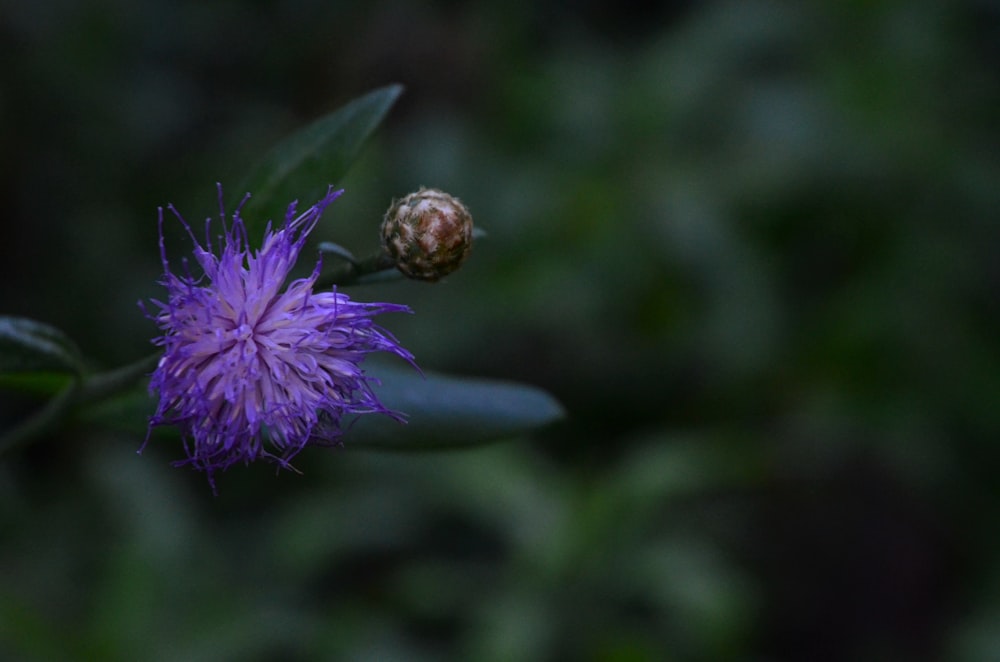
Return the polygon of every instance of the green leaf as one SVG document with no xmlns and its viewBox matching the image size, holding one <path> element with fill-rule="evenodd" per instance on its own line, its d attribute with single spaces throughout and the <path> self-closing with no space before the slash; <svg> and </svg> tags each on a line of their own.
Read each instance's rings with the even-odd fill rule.
<svg viewBox="0 0 1000 662">
<path fill-rule="evenodd" d="M 78 376 L 73 374 L 64 372 L 33 371 L 29 372 L 20 372 L 0 373 L 0 389 L 38 396 L 53 396 L 66 388 Z"/>
<path fill-rule="evenodd" d="M 345 260 L 352 265 L 357 265 L 359 262 L 358 258 L 349 250 L 347 248 L 333 242 L 326 241 L 318 243 L 318 250 L 323 253 L 327 253 Z"/>
<path fill-rule="evenodd" d="M 239 200 L 248 191 L 252 194 L 245 219 L 251 240 L 260 239 L 269 219 L 281 220 L 289 203 L 295 200 L 301 200 L 303 210 L 324 194 L 328 185 L 337 183 L 346 173 L 370 134 L 377 128 L 404 88 L 400 85 L 391 85 L 373 91 L 350 102 L 341 108 L 293 134 L 274 147 L 254 168 L 238 190 Z"/>
<path fill-rule="evenodd" d="M 42 372 L 66 372 L 80 375 L 83 371 L 83 362 L 81 354 L 73 341 L 56 328 L 34 320 L 18 317 L 0 316 L 0 374 Z"/>
<path fill-rule="evenodd" d="M 419 450 L 468 447 L 507 439 L 557 421 L 565 416 L 562 406 L 546 391 L 530 385 L 489 379 L 457 377 L 428 372 L 422 376 L 411 369 L 403 369 L 374 364 L 367 371 L 381 380 L 382 384 L 373 388 L 385 407 L 407 414 L 407 423 L 401 423 L 386 416 L 369 415 L 360 417 L 344 436 L 345 447 L 362 449 Z"/>
<path fill-rule="evenodd" d="M 407 415 L 407 423 L 402 423 L 387 416 L 361 415 L 342 437 L 347 448 L 407 451 L 468 447 L 507 439 L 557 421 L 565 416 L 563 408 L 550 394 L 536 387 L 517 383 L 477 378 L 463 378 L 428 372 L 423 377 L 413 369 L 388 366 L 384 362 L 370 361 L 365 363 L 369 373 L 383 382 L 373 388 L 384 406 Z M 145 434 L 148 417 L 155 407 L 155 401 L 139 387 L 90 407 L 81 416 L 92 424 L 137 434 Z M 159 428 L 161 434 L 177 434 L 172 428 Z"/>
</svg>

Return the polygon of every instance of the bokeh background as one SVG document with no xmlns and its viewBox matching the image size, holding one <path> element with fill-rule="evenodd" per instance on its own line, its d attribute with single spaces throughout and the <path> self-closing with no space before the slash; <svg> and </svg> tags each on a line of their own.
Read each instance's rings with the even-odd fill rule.
<svg viewBox="0 0 1000 662">
<path fill-rule="evenodd" d="M 141 435 L 84 428 L 67 430 L 0 459 L 0 658 L 15 660 L 1000 660 L 1000 307 L 1000 5 L 989 0 L 668 2 L 435 2 L 4 0 L 0 5 L 0 313 L 33 317 L 68 331 L 100 368 L 146 355 L 154 329 L 135 302 L 158 294 L 155 208 L 170 201 L 195 220 L 215 212 L 215 181 L 236 186 L 251 162 L 282 137 L 363 92 L 396 81 L 408 89 L 342 185 L 348 189 L 314 235 L 364 253 L 375 247 L 378 220 L 391 199 L 426 184 L 460 195 L 489 234 L 463 270 L 434 287 L 406 282 L 354 290 L 355 297 L 410 303 L 418 314 L 384 321 L 429 369 L 526 381 L 549 389 L 568 409 L 566 422 L 506 443 L 458 453 L 394 454 L 314 450 L 299 457 L 300 476 L 263 467 L 230 470 L 214 498 L 202 475 L 169 467 L 181 448 L 155 443 L 137 457 Z"/>
</svg>

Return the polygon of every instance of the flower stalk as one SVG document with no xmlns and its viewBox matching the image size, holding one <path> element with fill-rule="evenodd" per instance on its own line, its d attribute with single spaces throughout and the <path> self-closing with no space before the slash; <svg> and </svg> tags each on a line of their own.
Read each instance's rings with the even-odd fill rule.
<svg viewBox="0 0 1000 662">
<path fill-rule="evenodd" d="M 334 286 L 347 286 L 398 279 L 404 276 L 395 269 L 395 261 L 382 249 L 361 260 L 348 259 L 344 254 L 338 254 L 346 260 L 337 267 L 320 276 L 315 284 L 317 288 L 328 288 Z"/>
</svg>

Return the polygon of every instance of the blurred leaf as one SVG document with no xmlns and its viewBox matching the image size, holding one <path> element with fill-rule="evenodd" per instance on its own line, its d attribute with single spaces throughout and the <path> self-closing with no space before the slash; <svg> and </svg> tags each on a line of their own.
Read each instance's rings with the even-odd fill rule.
<svg viewBox="0 0 1000 662">
<path fill-rule="evenodd" d="M 333 242 L 325 241 L 319 243 L 318 248 L 320 252 L 334 255 L 344 260 L 353 265 L 357 265 L 359 262 L 358 258 L 347 248 Z"/>
<path fill-rule="evenodd" d="M 74 342 L 56 328 L 32 319 L 2 316 L 0 320 L 0 385 L 11 389 L 53 396 L 42 406 L 0 433 L 0 452 L 4 452 L 48 431 L 70 410 L 76 397 L 83 372 L 83 359 Z"/>
<path fill-rule="evenodd" d="M 73 646 L 72 636 L 67 636 L 67 628 L 57 628 L 40 613 L 37 605 L 5 591 L 0 598 L 0 621 L 6 625 L 0 631 L 0 659 L 72 659 L 70 652 Z"/>
<path fill-rule="evenodd" d="M 43 371 L 32 371 L 30 372 L 13 372 L 0 374 L 0 388 L 27 394 L 50 396 L 55 394 L 66 388 L 74 377 L 66 373 Z"/>
<path fill-rule="evenodd" d="M 407 415 L 407 423 L 400 423 L 385 416 L 364 416 L 345 435 L 346 447 L 401 450 L 417 450 L 466 447 L 502 440 L 554 422 L 564 417 L 565 413 L 561 405 L 548 393 L 534 386 L 488 379 L 455 377 L 429 372 L 423 376 L 409 369 L 394 368 L 376 364 L 369 372 L 383 383 L 373 388 L 384 406 Z"/>
<path fill-rule="evenodd" d="M 378 126 L 403 89 L 402 85 L 395 84 L 372 91 L 289 136 L 270 151 L 254 168 L 238 190 L 240 198 L 249 190 L 253 196 L 247 206 L 254 210 L 245 218 L 250 238 L 257 239 L 262 235 L 268 220 L 282 218 L 288 204 L 294 200 L 302 200 L 303 208 L 321 197 L 329 184 L 335 184 L 344 176 L 368 137 Z"/>
<path fill-rule="evenodd" d="M 78 375 L 83 372 L 83 360 L 74 342 L 56 328 L 37 321 L 25 318 L 2 316 L 0 320 L 0 374 L 10 373 L 49 372 L 70 372 Z"/>
<path fill-rule="evenodd" d="M 562 406 L 544 390 L 525 384 L 487 379 L 456 377 L 426 372 L 424 377 L 411 369 L 390 367 L 371 361 L 368 372 L 383 382 L 373 388 L 384 406 L 407 415 L 407 423 L 401 423 L 387 416 L 367 415 L 359 417 L 344 434 L 346 447 L 413 451 L 480 445 L 509 438 L 557 421 L 566 415 Z M 154 399 L 144 390 L 137 387 L 88 408 L 82 415 L 83 419 L 95 425 L 145 435 L 148 418 L 154 408 Z M 176 435 L 176 429 L 169 426 L 155 430 L 156 435 Z"/>
</svg>

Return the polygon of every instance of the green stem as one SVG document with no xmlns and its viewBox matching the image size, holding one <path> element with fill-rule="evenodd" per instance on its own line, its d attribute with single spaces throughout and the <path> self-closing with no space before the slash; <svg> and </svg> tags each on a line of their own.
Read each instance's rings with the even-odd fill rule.
<svg viewBox="0 0 1000 662">
<path fill-rule="evenodd" d="M 140 379 L 150 374 L 156 367 L 161 355 L 157 353 L 116 369 L 89 376 L 84 382 L 77 403 L 90 403 L 106 399 L 130 388 Z"/>
<path fill-rule="evenodd" d="M 53 397 L 43 406 L 19 424 L 0 435 L 0 454 L 4 453 L 46 433 L 56 427 L 70 410 L 80 389 L 80 384 L 79 380 L 75 380 Z"/>
<path fill-rule="evenodd" d="M 107 399 L 130 388 L 140 379 L 146 376 L 155 368 L 160 355 L 156 354 L 119 368 L 89 376 L 83 379 L 75 379 L 61 391 L 55 395 L 44 405 L 14 427 L 0 434 L 0 454 L 39 437 L 58 427 L 77 406 L 96 402 Z"/>
<path fill-rule="evenodd" d="M 325 289 L 337 285 L 351 285 L 383 279 L 378 277 L 383 275 L 390 279 L 393 272 L 397 273 L 393 259 L 380 249 L 379 251 L 362 260 L 355 262 L 345 262 L 337 268 L 320 277 L 316 284 L 316 288 Z"/>
</svg>

